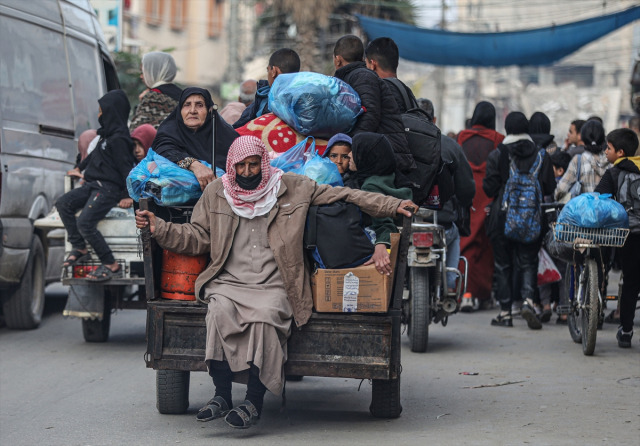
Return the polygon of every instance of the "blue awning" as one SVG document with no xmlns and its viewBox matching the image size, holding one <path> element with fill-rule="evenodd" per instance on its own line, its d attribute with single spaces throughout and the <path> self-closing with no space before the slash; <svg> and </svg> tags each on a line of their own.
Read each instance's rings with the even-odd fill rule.
<svg viewBox="0 0 640 446">
<path fill-rule="evenodd" d="M 357 15 L 362 27 L 371 40 L 380 37 L 391 37 L 398 45 L 401 58 L 413 61 L 438 65 L 459 66 L 488 66 L 495 67 L 515 65 L 546 65 L 551 64 L 571 54 L 580 48 L 640 18 L 640 5 L 612 14 L 567 24 L 545 28 L 510 32 L 486 33 L 463 33 L 421 28 L 409 25 Z"/>
</svg>

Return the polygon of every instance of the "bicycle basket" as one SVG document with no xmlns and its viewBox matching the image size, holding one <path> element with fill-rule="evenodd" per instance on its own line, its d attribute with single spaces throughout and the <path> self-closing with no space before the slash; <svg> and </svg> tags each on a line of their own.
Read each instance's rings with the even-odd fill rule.
<svg viewBox="0 0 640 446">
<path fill-rule="evenodd" d="M 554 235 L 556 241 L 564 242 L 574 244 L 578 243 L 583 244 L 592 244 L 601 246 L 618 247 L 623 246 L 629 233 L 629 229 L 617 228 L 587 228 L 559 223 L 552 223 L 552 228 Z"/>
</svg>

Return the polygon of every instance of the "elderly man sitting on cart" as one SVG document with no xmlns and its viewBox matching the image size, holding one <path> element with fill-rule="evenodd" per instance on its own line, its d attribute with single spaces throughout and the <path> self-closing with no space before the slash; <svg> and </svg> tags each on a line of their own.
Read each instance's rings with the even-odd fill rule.
<svg viewBox="0 0 640 446">
<path fill-rule="evenodd" d="M 290 334 L 292 318 L 299 327 L 307 322 L 313 312 L 309 270 L 303 251 L 303 233 L 309 205 L 323 205 L 342 200 L 355 204 L 372 217 L 390 217 L 399 214 L 410 216 L 409 208 L 418 209 L 411 201 L 345 188 L 320 185 L 306 177 L 282 171 L 270 166 L 267 150 L 260 139 L 252 136 L 242 136 L 233 143 L 228 154 L 226 174 L 208 185 L 194 209 L 191 224 L 174 224 L 163 221 L 148 211 L 138 211 L 136 221 L 138 228 L 149 227 L 158 244 L 164 249 L 189 255 L 199 255 L 210 252 L 211 262 L 196 282 L 196 294 L 201 301 L 208 304 L 207 322 L 206 361 L 215 386 L 215 395 L 199 413 L 196 419 L 206 421 L 222 418 L 233 428 L 248 428 L 259 421 L 266 389 L 279 395 L 283 389 L 285 363 L 287 358 L 286 342 Z M 232 410 L 231 392 L 233 380 L 247 383 L 246 400 Z"/>
</svg>

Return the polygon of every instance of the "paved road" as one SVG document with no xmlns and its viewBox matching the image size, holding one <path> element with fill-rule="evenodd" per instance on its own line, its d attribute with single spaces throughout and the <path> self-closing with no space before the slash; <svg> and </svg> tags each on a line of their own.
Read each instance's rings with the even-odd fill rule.
<svg viewBox="0 0 640 446">
<path fill-rule="evenodd" d="M 279 412 L 280 399 L 268 394 L 261 424 L 247 431 L 230 430 L 222 420 L 202 424 L 195 421 L 196 410 L 212 396 L 212 384 L 205 373 L 192 373 L 189 414 L 182 415 L 158 415 L 155 406 L 155 372 L 144 367 L 145 323 L 144 312 L 131 310 L 117 313 L 113 318 L 110 342 L 103 344 L 84 344 L 79 320 L 65 320 L 60 314 L 64 299 L 48 299 L 46 316 L 39 330 L 23 332 L 0 329 L 0 445 L 13 445 L 209 445 L 213 444 L 306 445 L 360 444 L 411 445 L 636 445 L 640 444 L 640 343 L 635 338 L 632 350 L 620 350 L 615 343 L 615 327 L 609 324 L 599 333 L 595 357 L 583 357 L 581 347 L 570 340 L 567 328 L 549 324 L 536 333 L 527 329 L 524 320 L 516 319 L 514 329 L 489 327 L 492 312 L 455 315 L 446 328 L 432 325 L 429 353 L 412 354 L 404 341 L 402 386 L 404 411 L 398 420 L 373 419 L 369 414 L 370 388 L 366 381 L 358 392 L 358 380 L 308 378 L 287 385 L 287 414 Z M 468 389 L 462 387 L 522 380 L 504 387 Z M 234 401 L 241 401 L 243 385 L 234 390 Z M 461 376 L 459 372 L 478 372 L 479 376 Z"/>
</svg>

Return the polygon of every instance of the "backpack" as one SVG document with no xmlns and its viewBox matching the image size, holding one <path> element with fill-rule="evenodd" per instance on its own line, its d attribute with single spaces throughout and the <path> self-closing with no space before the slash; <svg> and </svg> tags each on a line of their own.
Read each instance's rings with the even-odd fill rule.
<svg viewBox="0 0 640 446">
<path fill-rule="evenodd" d="M 510 175 L 505 187 L 502 204 L 502 210 L 506 212 L 504 234 L 506 238 L 523 243 L 531 243 L 537 241 L 541 233 L 541 225 L 542 216 L 541 205 L 543 198 L 538 176 L 546 150 L 541 148 L 534 163 L 528 172 L 520 172 L 512 158 L 511 161 Z"/>
<path fill-rule="evenodd" d="M 618 177 L 618 185 L 617 200 L 625 209 L 629 218 L 629 228 L 631 233 L 636 234 L 640 234 L 640 174 L 628 172 L 629 171 L 621 171 Z"/>
<path fill-rule="evenodd" d="M 370 259 L 374 252 L 374 245 L 364 228 L 362 217 L 359 209 L 356 205 L 342 201 L 338 201 L 332 204 L 319 206 L 315 205 L 309 207 L 304 235 L 304 246 L 308 251 L 317 267 L 321 269 L 333 269 L 348 268 L 358 266 Z"/>
<path fill-rule="evenodd" d="M 396 78 L 387 78 L 383 80 L 398 90 L 403 98 L 407 111 L 401 115 L 409 148 L 418 168 L 405 175 L 412 184 L 413 200 L 416 204 L 438 210 L 456 193 L 450 163 L 443 162 L 441 155 L 441 131 L 429 118 L 428 114 L 420 108 L 414 98 L 410 98 L 403 83 Z"/>
<path fill-rule="evenodd" d="M 570 189 L 569 192 L 571 198 L 574 198 L 578 196 L 582 193 L 582 188 L 583 188 L 581 180 L 581 164 L 582 154 L 576 155 L 577 159 L 576 181 Z"/>
</svg>

